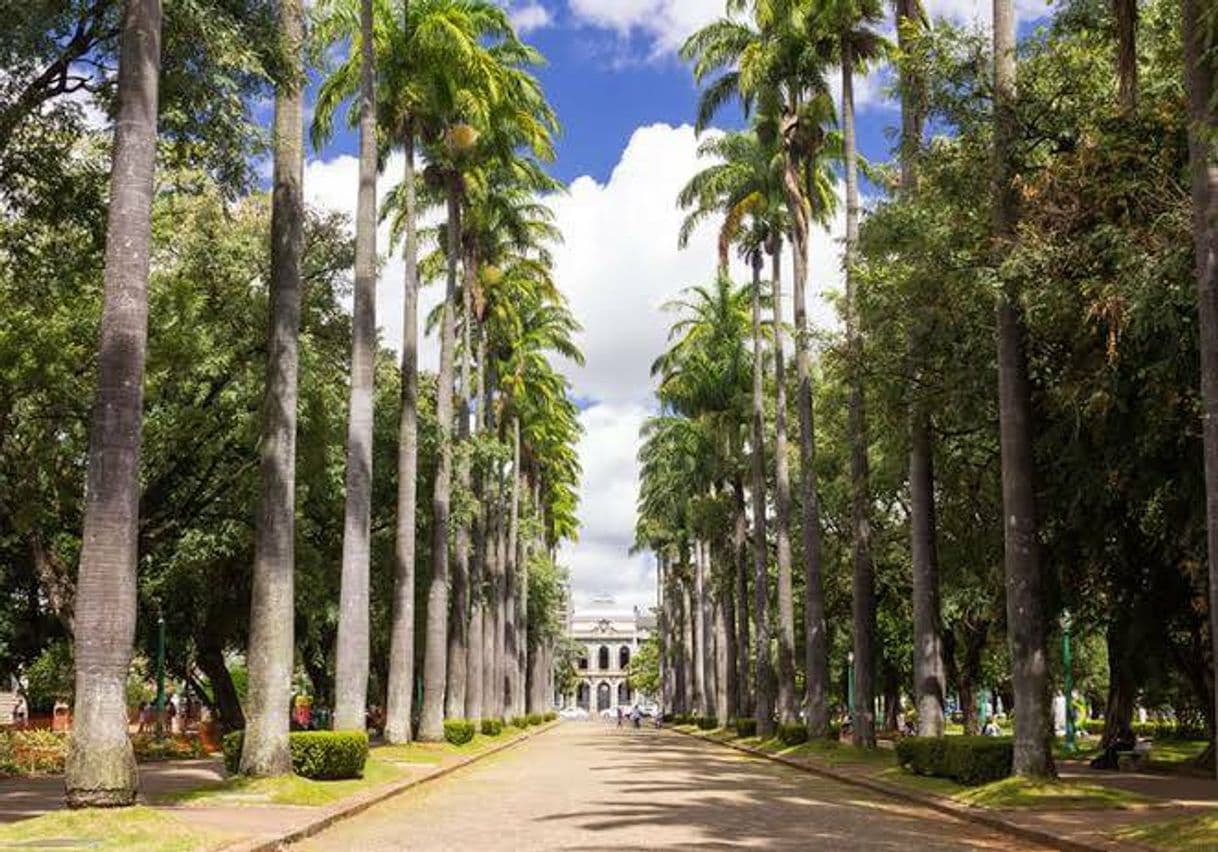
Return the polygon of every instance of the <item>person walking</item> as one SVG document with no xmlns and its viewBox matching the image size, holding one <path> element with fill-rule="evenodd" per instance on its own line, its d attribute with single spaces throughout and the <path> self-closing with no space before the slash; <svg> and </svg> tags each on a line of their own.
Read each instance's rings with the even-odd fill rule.
<svg viewBox="0 0 1218 852">
<path fill-rule="evenodd" d="M 631 711 L 630 716 L 634 729 L 640 729 L 642 714 L 639 706 L 636 702 Z"/>
<path fill-rule="evenodd" d="M 622 706 L 620 704 L 616 706 L 616 713 L 617 727 L 621 728 L 623 724 L 624 714 Z"/>
</svg>

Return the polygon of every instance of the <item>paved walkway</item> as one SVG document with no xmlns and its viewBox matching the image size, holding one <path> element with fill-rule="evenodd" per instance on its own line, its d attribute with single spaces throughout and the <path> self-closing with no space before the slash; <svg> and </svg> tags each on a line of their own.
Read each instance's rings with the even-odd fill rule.
<svg viewBox="0 0 1218 852">
<path fill-rule="evenodd" d="M 512 750 L 386 802 L 311 839 L 306 849 L 413 850 L 593 850 L 707 848 L 934 850 L 1032 850 L 1037 848 L 930 811 L 671 733 L 604 726 L 599 722 L 569 722 Z"/>
</svg>

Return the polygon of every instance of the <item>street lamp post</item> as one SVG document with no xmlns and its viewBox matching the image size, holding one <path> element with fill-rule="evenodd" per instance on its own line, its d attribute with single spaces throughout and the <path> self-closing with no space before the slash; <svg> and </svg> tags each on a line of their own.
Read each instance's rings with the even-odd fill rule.
<svg viewBox="0 0 1218 852">
<path fill-rule="evenodd" d="M 156 729 L 158 736 L 164 734 L 165 684 L 165 626 L 162 614 L 158 614 L 157 624 L 158 628 L 156 662 Z"/>
<path fill-rule="evenodd" d="M 1068 611 L 1063 611 L 1060 618 L 1060 624 L 1062 631 L 1062 648 L 1065 706 L 1065 718 L 1066 732 L 1065 751 L 1071 753 L 1076 750 L 1075 716 L 1073 701 L 1073 681 L 1071 643 L 1072 618 Z"/>
</svg>

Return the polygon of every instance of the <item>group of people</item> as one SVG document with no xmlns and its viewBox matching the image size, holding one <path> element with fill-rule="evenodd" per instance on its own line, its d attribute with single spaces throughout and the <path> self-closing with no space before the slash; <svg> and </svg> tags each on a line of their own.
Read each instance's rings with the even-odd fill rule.
<svg viewBox="0 0 1218 852">
<path fill-rule="evenodd" d="M 621 705 L 616 706 L 616 718 L 618 727 L 622 727 L 626 718 L 630 720 L 634 728 L 640 728 L 644 715 L 639 704 L 636 702 L 627 714 Z M 661 725 L 662 714 L 657 712 L 652 715 L 654 727 L 659 728 Z"/>
<path fill-rule="evenodd" d="M 187 723 L 197 715 L 198 704 L 187 695 L 180 695 L 176 692 L 169 695 L 164 704 L 164 729 L 173 734 L 184 734 Z M 155 701 L 142 701 L 139 706 L 136 716 L 137 733 L 145 733 L 155 729 L 157 721 L 157 707 Z"/>
</svg>

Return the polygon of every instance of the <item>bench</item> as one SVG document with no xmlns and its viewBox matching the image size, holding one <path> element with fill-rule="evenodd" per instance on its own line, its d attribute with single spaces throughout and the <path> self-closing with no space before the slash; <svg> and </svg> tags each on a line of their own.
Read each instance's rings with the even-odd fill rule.
<svg viewBox="0 0 1218 852">
<path fill-rule="evenodd" d="M 1117 752 L 1118 766 L 1123 761 L 1128 762 L 1131 768 L 1137 770 L 1141 765 L 1150 755 L 1153 743 L 1153 739 L 1147 738 L 1145 739 L 1138 739 L 1132 749 Z"/>
</svg>

